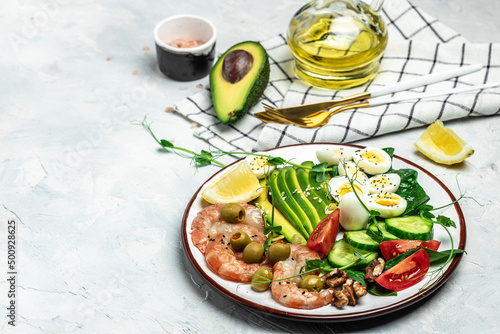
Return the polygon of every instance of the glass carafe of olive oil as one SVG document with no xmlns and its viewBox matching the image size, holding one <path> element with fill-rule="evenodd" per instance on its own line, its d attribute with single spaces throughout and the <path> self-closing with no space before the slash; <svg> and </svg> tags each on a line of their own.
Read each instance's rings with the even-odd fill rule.
<svg viewBox="0 0 500 334">
<path fill-rule="evenodd" d="M 378 72 L 380 59 L 387 45 L 388 36 L 384 22 L 378 13 L 382 6 L 383 0 L 372 0 L 370 5 L 360 0 L 318 0 L 310 2 L 301 8 L 291 20 L 287 34 L 287 41 L 295 59 L 295 70 L 298 77 L 315 86 L 331 89 L 343 89 L 361 85 L 373 79 Z"/>
</svg>

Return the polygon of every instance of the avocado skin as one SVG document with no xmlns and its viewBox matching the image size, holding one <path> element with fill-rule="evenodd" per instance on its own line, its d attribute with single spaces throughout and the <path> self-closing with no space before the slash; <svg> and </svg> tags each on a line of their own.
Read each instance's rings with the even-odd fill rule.
<svg viewBox="0 0 500 334">
<path fill-rule="evenodd" d="M 274 211 L 274 216 L 272 211 L 273 207 L 268 198 L 268 194 L 267 185 L 265 180 L 261 180 L 260 184 L 265 190 L 258 198 L 254 200 L 254 204 L 263 211 L 263 214 L 267 221 L 272 224 L 274 218 L 274 226 L 281 226 L 281 234 L 290 242 L 292 242 L 292 238 L 297 234 L 302 236 L 302 243 L 300 244 L 306 245 L 306 240 L 301 234 L 275 206 Z"/>
<path fill-rule="evenodd" d="M 233 124 L 245 115 L 258 101 L 266 88 L 269 81 L 270 69 L 270 65 L 267 53 L 263 47 L 258 42 L 250 41 L 246 41 L 235 45 L 226 51 L 218 60 L 212 69 L 210 76 L 210 83 L 214 108 L 217 116 L 224 124 Z M 254 81 L 250 88 L 246 92 L 242 92 L 244 101 L 243 106 L 228 110 L 219 105 L 219 99 L 223 99 L 225 95 L 222 85 L 218 85 L 218 80 L 224 80 L 220 72 L 222 71 L 222 64 L 226 55 L 230 52 L 238 49 L 246 45 L 254 45 L 260 52 L 259 56 L 264 58 L 264 62 L 258 72 L 254 75 L 248 74 L 239 81 L 248 80 Z M 254 62 L 253 66 L 257 66 L 255 60 Z M 256 55 L 252 54 L 255 59 Z"/>
</svg>

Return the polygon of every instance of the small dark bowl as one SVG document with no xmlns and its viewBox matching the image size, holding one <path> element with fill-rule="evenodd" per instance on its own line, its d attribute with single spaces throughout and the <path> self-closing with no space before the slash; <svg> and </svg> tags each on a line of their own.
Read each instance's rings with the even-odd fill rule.
<svg viewBox="0 0 500 334">
<path fill-rule="evenodd" d="M 216 30 L 214 26 L 208 21 L 201 17 L 193 15 L 177 15 L 165 19 L 156 25 L 154 32 L 158 65 L 161 72 L 169 78 L 179 81 L 193 81 L 204 77 L 210 72 L 215 58 Z M 188 38 L 203 42 L 203 44 L 193 47 L 183 48 L 172 46 L 167 44 L 179 38 Z"/>
</svg>

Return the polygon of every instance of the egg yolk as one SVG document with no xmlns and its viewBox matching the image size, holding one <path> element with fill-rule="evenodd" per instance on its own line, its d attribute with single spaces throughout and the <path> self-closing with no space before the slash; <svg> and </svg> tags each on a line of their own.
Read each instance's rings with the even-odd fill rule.
<svg viewBox="0 0 500 334">
<path fill-rule="evenodd" d="M 342 184 L 339 188 L 338 186 L 337 193 L 338 193 L 340 197 L 342 197 L 346 194 L 353 191 L 350 183 L 344 183 L 346 184 Z M 356 191 L 359 195 L 363 195 L 363 191 L 360 187 L 355 184 L 354 186 L 356 190 Z"/>
<path fill-rule="evenodd" d="M 390 193 L 382 193 L 374 197 L 374 201 L 378 204 L 383 206 L 390 207 L 395 206 L 401 204 L 401 199 L 398 197 Z"/>
<path fill-rule="evenodd" d="M 362 153 L 361 156 L 364 159 L 370 162 L 375 164 L 377 163 L 381 163 L 385 162 L 385 157 L 379 152 L 372 150 L 371 151 L 367 151 Z"/>
</svg>

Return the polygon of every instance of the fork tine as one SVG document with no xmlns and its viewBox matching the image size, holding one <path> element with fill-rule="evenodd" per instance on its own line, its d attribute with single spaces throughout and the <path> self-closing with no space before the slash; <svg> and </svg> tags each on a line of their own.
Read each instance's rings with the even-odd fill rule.
<svg viewBox="0 0 500 334">
<path fill-rule="evenodd" d="M 268 108 L 275 109 L 275 107 L 268 104 L 264 102 L 260 103 L 265 107 L 263 108 Z"/>
<path fill-rule="evenodd" d="M 264 103 L 262 103 L 263 106 L 266 111 L 276 111 L 277 109 L 277 107 Z"/>
<path fill-rule="evenodd" d="M 264 111 L 260 112 L 258 112 L 254 113 L 254 116 L 258 118 L 260 120 L 265 123 L 275 123 L 286 124 L 287 122 L 277 119 L 266 112 Z"/>
<path fill-rule="evenodd" d="M 307 125 L 306 124 L 302 119 L 298 118 L 290 118 L 286 117 L 278 111 L 273 110 L 271 111 L 267 111 L 267 114 L 277 119 L 279 119 L 288 123 L 303 127 Z"/>
</svg>

